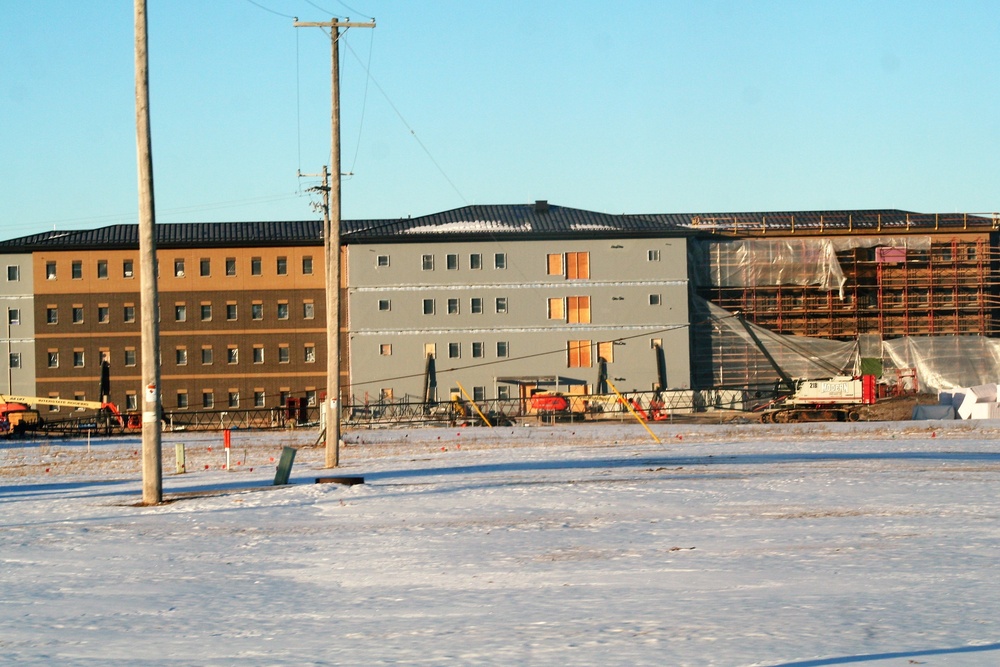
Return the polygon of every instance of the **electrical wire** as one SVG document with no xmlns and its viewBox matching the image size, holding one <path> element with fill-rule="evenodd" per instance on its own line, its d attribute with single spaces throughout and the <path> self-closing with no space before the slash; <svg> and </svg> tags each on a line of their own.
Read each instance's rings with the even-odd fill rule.
<svg viewBox="0 0 1000 667">
<path fill-rule="evenodd" d="M 281 17 L 293 19 L 293 21 L 296 17 L 284 14 L 271 9 L 259 3 L 254 0 L 247 0 L 245 1 L 263 10 Z"/>
<path fill-rule="evenodd" d="M 455 366 L 436 370 L 436 374 L 441 374 L 498 365 L 529 359 L 557 354 L 565 354 L 566 347 L 512 357 L 461 366 Z M 617 343 L 622 342 L 636 338 L 640 338 L 698 325 L 704 322 L 674 325 L 661 329 L 639 333 L 634 335 L 620 337 L 606 342 Z M 351 388 L 369 385 L 377 385 L 395 381 L 423 377 L 425 373 L 421 372 L 397 376 L 350 383 Z"/>
</svg>

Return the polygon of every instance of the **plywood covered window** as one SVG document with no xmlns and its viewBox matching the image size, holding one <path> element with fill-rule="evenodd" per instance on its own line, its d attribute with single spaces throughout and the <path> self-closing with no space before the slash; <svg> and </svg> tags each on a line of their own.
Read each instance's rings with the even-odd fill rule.
<svg viewBox="0 0 1000 667">
<path fill-rule="evenodd" d="M 571 296 L 566 298 L 567 304 L 567 321 L 570 323 L 591 323 L 590 296 Z"/>
<path fill-rule="evenodd" d="M 572 368 L 577 367 L 592 367 L 591 352 L 592 344 L 590 340 L 570 340 L 567 347 L 568 355 L 568 367 Z"/>
<path fill-rule="evenodd" d="M 564 272 L 563 269 L 563 258 L 561 254 L 547 254 L 547 271 L 548 275 L 555 275 L 562 276 Z"/>
<path fill-rule="evenodd" d="M 558 320 L 565 321 L 565 309 L 564 300 L 561 298 L 548 298 L 548 318 Z"/>
<path fill-rule="evenodd" d="M 613 357 L 614 355 L 614 341 L 598 342 L 598 358 L 610 363 L 614 361 Z"/>
<path fill-rule="evenodd" d="M 589 252 L 569 252 L 565 254 L 566 262 L 566 272 L 565 274 L 567 279 L 590 279 L 589 260 Z"/>
</svg>

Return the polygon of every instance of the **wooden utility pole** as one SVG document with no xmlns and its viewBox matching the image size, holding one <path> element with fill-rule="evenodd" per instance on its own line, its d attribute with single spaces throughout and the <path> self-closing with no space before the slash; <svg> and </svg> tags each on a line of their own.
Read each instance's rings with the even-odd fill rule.
<svg viewBox="0 0 1000 667">
<path fill-rule="evenodd" d="M 339 71 L 339 44 L 340 28 L 362 27 L 375 28 L 375 22 L 360 23 L 334 19 L 328 22 L 299 22 L 296 18 L 294 27 L 312 27 L 329 28 L 331 32 L 331 152 L 330 168 L 332 179 L 324 223 L 324 243 L 326 300 L 327 398 L 323 407 L 326 417 L 326 467 L 339 467 L 339 450 L 341 430 L 340 417 L 340 248 L 341 190 Z"/>
<path fill-rule="evenodd" d="M 134 0 L 135 28 L 136 123 L 137 129 L 140 279 L 141 303 L 141 344 L 143 393 L 142 402 L 142 472 L 143 476 L 142 503 L 147 506 L 162 502 L 162 477 L 160 415 L 159 349 L 157 282 L 155 267 L 155 227 L 149 103 L 146 0 Z"/>
</svg>

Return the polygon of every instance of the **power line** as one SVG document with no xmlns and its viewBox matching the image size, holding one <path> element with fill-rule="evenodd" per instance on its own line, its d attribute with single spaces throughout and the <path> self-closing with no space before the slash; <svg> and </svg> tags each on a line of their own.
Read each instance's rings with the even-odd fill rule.
<svg viewBox="0 0 1000 667">
<path fill-rule="evenodd" d="M 294 19 L 295 17 L 284 14 L 271 9 L 259 3 L 254 0 L 247 0 L 245 1 L 263 10 L 281 17 Z"/>
<path fill-rule="evenodd" d="M 556 354 L 565 354 L 566 347 L 524 355 L 460 366 L 456 366 L 435 370 L 438 375 L 446 373 L 491 366 Z M 702 324 L 710 320 L 705 320 L 704 322 L 679 324 L 651 331 L 645 331 L 637 334 L 615 338 L 608 342 L 617 343 L 629 340 L 672 331 Z M 368 385 L 376 385 L 394 381 L 423 377 L 425 373 L 414 373 L 405 375 L 351 383 L 351 388 Z"/>
<path fill-rule="evenodd" d="M 365 69 L 369 78 L 385 99 L 400 120 L 442 176 L 448 183 L 465 205 L 469 205 L 468 201 L 452 180 L 437 161 L 392 100 L 360 58 L 349 43 L 344 41 L 353 56 Z"/>
</svg>

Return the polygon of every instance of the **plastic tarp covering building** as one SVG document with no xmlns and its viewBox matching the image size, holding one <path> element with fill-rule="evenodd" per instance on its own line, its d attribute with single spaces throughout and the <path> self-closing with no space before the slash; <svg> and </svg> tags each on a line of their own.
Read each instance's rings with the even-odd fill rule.
<svg viewBox="0 0 1000 667">
<path fill-rule="evenodd" d="M 826 378 L 841 374 L 857 374 L 861 357 L 882 358 L 886 369 L 916 369 L 920 392 L 935 393 L 1000 382 L 1000 340 L 978 336 L 923 336 L 883 340 L 876 334 L 860 336 L 858 342 L 833 340 L 778 334 L 748 323 L 764 347 L 786 373 L 793 378 Z M 692 297 L 692 349 L 695 386 L 702 388 L 726 386 L 762 386 L 779 380 L 779 376 L 758 346 L 735 315 L 703 299 Z"/>
<path fill-rule="evenodd" d="M 695 357 L 696 387 L 761 385 L 779 381 L 779 375 L 738 318 L 731 313 L 705 300 L 695 297 L 692 310 L 693 320 L 693 352 Z M 857 345 L 851 342 L 778 334 L 748 323 L 764 347 L 783 371 L 792 378 L 827 378 L 842 374 L 853 374 L 857 361 Z"/>
<path fill-rule="evenodd" d="M 859 248 L 895 249 L 903 252 L 894 254 L 882 251 L 882 261 L 896 262 L 905 260 L 905 249 L 928 250 L 931 245 L 931 237 L 870 236 L 865 237 L 751 239 L 724 241 L 691 241 L 689 259 L 693 281 L 696 286 L 744 288 L 776 286 L 812 286 L 824 291 L 836 291 L 842 297 L 846 279 L 837 256 L 837 252 Z"/>
<path fill-rule="evenodd" d="M 916 368 L 921 391 L 938 392 L 983 385 L 1000 381 L 1000 340 L 978 336 L 926 336 L 922 337 L 907 337 L 883 341 L 883 348 L 886 359 L 898 368 Z"/>
</svg>

